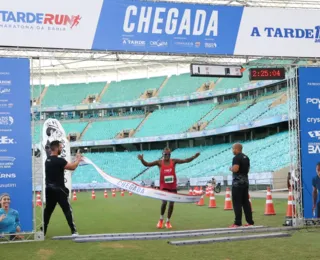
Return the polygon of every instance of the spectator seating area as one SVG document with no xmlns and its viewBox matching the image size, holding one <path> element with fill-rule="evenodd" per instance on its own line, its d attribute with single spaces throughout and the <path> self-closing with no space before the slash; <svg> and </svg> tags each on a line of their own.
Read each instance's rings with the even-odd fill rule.
<svg viewBox="0 0 320 260">
<path fill-rule="evenodd" d="M 147 79 L 146 78 L 142 79 L 125 80 L 118 82 L 111 82 L 103 96 L 102 95 L 101 103 L 111 103 L 127 101 L 131 101 L 139 99 L 142 94 L 147 90 L 155 90 L 159 88 L 166 78 L 167 77 L 155 77 Z"/>
<path fill-rule="evenodd" d="M 283 60 L 277 61 L 264 59 L 252 61 L 247 65 L 243 65 L 246 69 L 243 73 L 243 78 L 225 78 L 203 77 L 191 77 L 189 73 L 177 75 L 146 78 L 125 80 L 117 82 L 112 81 L 106 88 L 107 82 L 76 83 L 72 84 L 50 85 L 47 90 L 43 98 L 42 105 L 45 106 L 80 105 L 89 95 L 102 96 L 97 102 L 104 103 L 110 103 L 132 101 L 139 99 L 142 94 L 147 90 L 158 90 L 157 97 L 178 96 L 189 95 L 195 92 L 205 83 L 214 83 L 214 87 L 213 90 L 221 91 L 235 88 L 239 88 L 250 82 L 248 74 L 251 66 L 262 64 L 274 64 L 272 63 L 288 65 L 292 63 L 292 61 Z M 34 86 L 34 97 L 39 97 L 41 93 L 41 90 L 39 86 Z M 101 91 L 106 87 L 105 92 Z"/>
<path fill-rule="evenodd" d="M 208 83 L 209 84 L 213 82 L 213 83 L 218 81 L 218 78 L 208 77 L 190 77 L 190 73 L 186 73 L 188 74 L 174 75 L 171 76 L 166 84 L 160 92 L 158 97 L 173 96 L 181 96 L 190 94 L 197 91 L 197 89 L 201 87 L 204 83 Z"/>
<path fill-rule="evenodd" d="M 52 85 L 48 86 L 47 92 L 46 92 L 42 101 L 42 106 L 53 106 L 74 105 L 78 105 L 82 103 L 89 95 L 94 95 L 97 97 L 102 91 L 106 84 L 106 82 L 93 82 L 91 83 L 63 84 L 56 86 Z"/>
<path fill-rule="evenodd" d="M 178 178 L 191 177 L 218 176 L 222 176 L 230 174 L 229 169 L 233 156 L 231 148 L 231 144 L 220 144 L 218 145 L 201 147 L 187 148 L 180 148 L 172 152 L 172 158 L 186 158 L 191 156 L 197 152 L 201 152 L 201 156 L 188 164 L 177 165 L 177 174 Z M 256 173 L 274 171 L 287 166 L 290 162 L 288 140 L 288 132 L 283 132 L 258 140 L 243 142 L 244 148 L 244 152 L 251 158 L 251 173 Z M 84 154 L 94 162 L 102 169 L 109 174 L 121 179 L 130 180 L 146 168 L 141 163 L 137 158 L 139 152 L 133 152 L 92 153 Z M 105 182 L 103 178 L 99 175 L 91 165 L 77 168 L 73 175 L 73 184 L 99 182 Z M 154 150 L 152 151 L 143 151 L 144 159 L 148 161 L 154 161 L 161 157 L 162 150 Z M 159 170 L 156 166 L 148 169 L 143 175 L 143 177 L 136 179 L 157 179 L 159 175 Z M 269 162 L 267 164 L 260 158 L 266 158 Z"/>
<path fill-rule="evenodd" d="M 164 135 L 184 133 L 188 131 L 192 126 L 198 122 L 209 122 L 205 129 L 212 129 L 249 122 L 260 119 L 281 115 L 287 113 L 288 105 L 286 99 L 283 99 L 283 92 L 268 95 L 264 95 L 257 99 L 250 99 L 236 103 L 228 103 L 216 104 L 210 103 L 198 104 L 194 104 L 187 106 L 179 106 L 159 109 L 154 111 L 148 115 L 143 114 L 139 111 L 128 113 L 129 117 L 125 114 L 121 116 L 120 115 L 108 116 L 102 121 L 96 120 L 84 122 L 77 120 L 61 121 L 67 133 L 76 132 L 82 133 L 88 123 L 89 125 L 87 131 L 81 136 L 83 141 L 114 139 L 117 134 L 123 130 L 136 130 L 133 137 L 159 136 Z M 34 143 L 39 142 L 39 133 L 40 123 L 35 124 Z"/>
</svg>

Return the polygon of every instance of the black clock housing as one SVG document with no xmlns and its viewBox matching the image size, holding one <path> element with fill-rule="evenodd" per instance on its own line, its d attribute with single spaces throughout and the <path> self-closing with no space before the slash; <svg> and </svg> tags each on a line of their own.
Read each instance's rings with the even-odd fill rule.
<svg viewBox="0 0 320 260">
<path fill-rule="evenodd" d="M 250 81 L 261 80 L 282 80 L 286 78 L 285 72 L 285 68 L 250 68 L 249 71 L 249 77 Z"/>
</svg>

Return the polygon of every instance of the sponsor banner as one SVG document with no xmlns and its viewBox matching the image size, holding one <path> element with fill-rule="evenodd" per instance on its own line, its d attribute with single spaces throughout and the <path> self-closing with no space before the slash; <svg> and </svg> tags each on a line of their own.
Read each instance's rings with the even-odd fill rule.
<svg viewBox="0 0 320 260">
<path fill-rule="evenodd" d="M 102 7 L 100 17 L 92 47 L 95 50 L 121 50 L 138 52 L 161 53 L 184 53 L 203 54 L 207 53 L 214 54 L 228 54 L 232 55 L 234 50 L 243 9 L 243 7 L 216 6 L 212 5 L 158 2 L 144 1 L 120 0 L 105 0 Z"/>
<path fill-rule="evenodd" d="M 288 56 L 293 57 L 297 56 L 302 57 L 320 57 L 319 49 L 320 45 L 320 24 L 318 20 L 319 10 L 315 10 L 274 8 L 244 8 L 243 14 L 234 53 L 234 55 L 247 55 L 270 56 L 276 56 L 283 57 Z M 306 19 L 300 20 L 296 17 L 306 17 Z"/>
<path fill-rule="evenodd" d="M 32 158 L 31 149 L 32 145 L 31 134 L 30 107 L 30 64 L 28 59 L 0 59 L 0 161 L 0 198 L 2 194 L 8 194 L 10 198 L 9 204 L 3 200 L 4 203 L 0 209 L 0 233 L 14 233 L 19 231 L 17 227 L 23 232 L 31 232 L 33 229 L 32 178 Z M 4 210 L 7 206 L 9 211 Z"/>
<path fill-rule="evenodd" d="M 271 172 L 262 172 L 260 173 L 252 173 L 248 174 L 249 184 L 252 185 L 266 185 L 273 186 L 273 173 Z M 227 177 L 227 181 L 228 185 L 232 185 L 233 176 L 232 175 L 228 175 Z"/>
<path fill-rule="evenodd" d="M 244 55 L 292 57 L 320 57 L 318 46 L 320 42 L 320 25 L 317 19 L 320 10 L 301 10 L 278 8 L 260 8 L 233 6 L 219 6 L 204 4 L 196 4 L 165 2 L 130 0 L 109 0 L 83 1 L 71 0 L 67 1 L 56 0 L 54 5 L 47 5 L 45 1 L 37 0 L 22 1 L 18 0 L 13 0 L 2 3 L 0 10 L 0 32 L 1 36 L 0 45 L 4 46 L 50 48 L 129 52 L 184 54 L 221 55 Z M 302 20 L 296 17 L 308 17 Z"/>
<path fill-rule="evenodd" d="M 299 99 L 300 113 L 299 112 L 300 127 L 301 163 L 304 213 L 304 218 L 320 218 L 320 165 L 318 174 L 317 170 L 317 165 L 320 161 L 320 122 L 319 118 L 320 110 L 320 99 L 319 101 L 320 93 L 320 68 L 300 68 L 298 72 L 299 74 Z"/>
<path fill-rule="evenodd" d="M 285 115 L 280 115 L 276 116 L 255 121 L 248 123 L 238 125 L 234 125 L 208 130 L 178 134 L 158 136 L 145 137 L 137 138 L 130 138 L 116 139 L 93 141 L 81 141 L 71 142 L 70 145 L 72 147 L 81 147 L 90 146 L 107 145 L 122 144 L 135 143 L 154 142 L 171 140 L 175 140 L 193 138 L 216 135 L 225 133 L 236 132 L 242 130 L 254 128 L 262 126 L 274 124 L 288 121 L 288 114 L 283 114 Z"/>
<path fill-rule="evenodd" d="M 66 134 L 62 126 L 58 120 L 49 118 L 45 121 L 43 125 L 42 134 L 42 143 L 41 147 L 43 166 L 47 158 L 51 154 L 50 147 L 50 143 L 55 140 L 60 140 L 62 147 L 62 149 L 60 157 L 63 158 L 69 162 L 71 161 L 70 143 L 66 136 Z M 65 181 L 65 185 L 70 191 L 69 195 L 70 199 L 72 195 L 72 188 L 71 171 L 65 169 L 65 176 L 64 174 Z M 43 186 L 45 187 L 45 167 L 43 167 Z M 45 202 L 45 189 L 43 191 L 43 198 Z"/>
<path fill-rule="evenodd" d="M 118 108 L 149 105 L 158 104 L 162 104 L 175 102 L 195 100 L 199 100 L 204 99 L 210 97 L 215 97 L 220 96 L 226 94 L 236 93 L 248 90 L 256 89 L 281 82 L 282 81 L 276 80 L 270 81 L 262 81 L 254 83 L 249 83 L 237 88 L 232 88 L 225 90 L 218 90 L 199 92 L 195 92 L 189 95 L 181 96 L 176 96 L 160 97 L 162 98 L 155 97 L 143 100 L 130 101 L 126 101 L 117 103 L 105 104 L 101 104 L 97 103 L 85 105 L 73 106 L 68 105 L 55 107 L 44 107 L 42 108 L 35 106 L 32 107 L 32 112 L 41 112 L 68 111 L 79 111 L 97 109 Z"/>
<path fill-rule="evenodd" d="M 106 173 L 102 170 L 89 159 L 87 157 L 83 157 L 83 162 L 79 165 L 83 166 L 86 165 L 91 164 L 104 179 L 108 182 L 120 188 L 139 195 L 142 196 L 160 200 L 164 200 L 169 201 L 181 203 L 191 203 L 198 202 L 201 196 L 197 196 L 181 194 L 176 194 L 163 191 L 151 188 L 141 186 L 134 182 L 130 181 L 121 180 L 117 178 L 111 176 Z"/>
<path fill-rule="evenodd" d="M 53 5 L 48 5 L 47 1 L 37 0 L 22 1 L 20 0 L 12 0 L 1 3 L 0 12 L 0 32 L 1 38 L 0 42 L 2 46 L 11 46 L 34 47 L 70 49 L 91 49 L 93 40 L 95 33 L 103 0 L 96 0 L 93 2 L 87 1 L 67 0 L 69 1 L 56 0 Z"/>
</svg>

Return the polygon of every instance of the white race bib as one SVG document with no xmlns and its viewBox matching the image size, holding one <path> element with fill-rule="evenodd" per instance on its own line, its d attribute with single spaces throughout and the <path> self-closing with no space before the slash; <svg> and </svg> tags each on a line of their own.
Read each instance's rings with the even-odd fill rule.
<svg viewBox="0 0 320 260">
<path fill-rule="evenodd" d="M 174 181 L 174 176 L 172 175 L 167 175 L 169 176 L 164 176 L 164 182 L 167 183 L 173 183 Z"/>
</svg>

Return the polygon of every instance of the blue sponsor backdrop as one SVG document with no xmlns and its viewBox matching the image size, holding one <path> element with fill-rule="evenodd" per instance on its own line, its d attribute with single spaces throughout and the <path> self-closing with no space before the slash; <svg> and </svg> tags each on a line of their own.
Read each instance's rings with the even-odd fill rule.
<svg viewBox="0 0 320 260">
<path fill-rule="evenodd" d="M 317 177 L 316 168 L 317 163 L 320 162 L 320 111 L 319 107 L 320 101 L 320 68 L 300 68 L 298 72 L 299 74 L 299 86 L 300 126 L 301 160 L 303 193 L 304 215 L 305 218 L 310 218 L 317 217 L 317 211 L 320 215 L 320 203 L 319 205 L 319 210 L 316 208 L 313 212 L 313 198 L 312 200 L 313 186 L 312 184 L 315 180 L 318 184 L 318 188 L 320 188 L 320 178 Z M 318 192 L 319 195 L 317 203 L 319 203 L 320 189 Z"/>
<path fill-rule="evenodd" d="M 0 194 L 5 193 L 9 193 L 11 197 L 11 203 L 10 208 L 17 210 L 19 214 L 22 231 L 32 231 L 33 227 L 32 189 L 32 174 L 31 133 L 30 110 L 30 68 L 28 59 L 0 59 L 0 153 Z"/>
<path fill-rule="evenodd" d="M 233 54 L 243 11 L 243 7 L 234 7 L 192 4 L 138 1 L 126 0 L 105 0 L 103 4 L 97 29 L 93 44 L 92 49 L 97 50 L 129 51 L 140 52 L 165 53 L 216 54 Z"/>
</svg>

